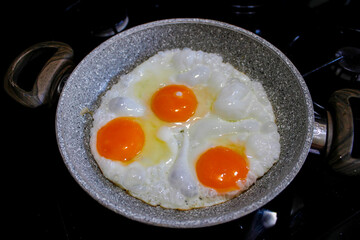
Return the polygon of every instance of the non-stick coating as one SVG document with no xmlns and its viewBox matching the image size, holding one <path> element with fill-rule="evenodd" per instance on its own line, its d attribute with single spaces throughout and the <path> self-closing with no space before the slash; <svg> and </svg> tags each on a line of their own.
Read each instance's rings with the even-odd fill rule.
<svg viewBox="0 0 360 240">
<path fill-rule="evenodd" d="M 131 219 L 150 224 L 171 227 L 187 228 L 208 226 L 226 222 L 243 216 L 259 208 L 271 200 L 285 188 L 299 171 L 308 153 L 311 144 L 313 123 L 313 111 L 311 98 L 306 85 L 298 71 L 293 65 L 282 53 L 269 43 L 254 34 L 235 26 L 215 21 L 196 19 L 170 19 L 142 25 L 123 32 L 113 37 L 102 44 L 85 57 L 72 73 L 63 90 L 58 104 L 56 120 L 56 127 L 58 144 L 65 163 L 72 175 L 85 191 L 104 206 Z M 186 211 L 173 210 L 150 206 L 132 197 L 106 179 L 101 173 L 89 150 L 89 130 L 92 121 L 91 114 L 81 114 L 84 109 L 94 110 L 98 104 L 100 96 L 114 83 L 116 76 L 129 72 L 136 66 L 161 50 L 185 47 L 221 55 L 225 62 L 229 62 L 239 70 L 244 72 L 254 79 L 262 83 L 273 106 L 279 131 L 281 136 L 281 152 L 279 161 L 260 179 L 247 191 L 238 197 L 223 204 L 205 208 Z"/>
</svg>

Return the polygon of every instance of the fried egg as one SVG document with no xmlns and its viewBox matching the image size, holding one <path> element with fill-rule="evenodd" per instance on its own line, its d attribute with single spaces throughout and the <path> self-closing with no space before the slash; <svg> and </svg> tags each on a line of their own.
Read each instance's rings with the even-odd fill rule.
<svg viewBox="0 0 360 240">
<path fill-rule="evenodd" d="M 227 63 L 219 55 L 185 48 L 168 50 L 159 52 L 138 66 L 129 73 L 117 77 L 117 82 L 102 96 L 100 105 L 93 113 L 93 125 L 90 132 L 90 145 L 93 156 L 105 177 L 135 197 L 151 205 L 183 210 L 209 206 L 221 203 L 237 196 L 251 186 L 260 177 L 264 175 L 279 158 L 280 150 L 280 138 L 275 121 L 275 117 L 271 104 L 261 83 L 253 80 Z"/>
</svg>

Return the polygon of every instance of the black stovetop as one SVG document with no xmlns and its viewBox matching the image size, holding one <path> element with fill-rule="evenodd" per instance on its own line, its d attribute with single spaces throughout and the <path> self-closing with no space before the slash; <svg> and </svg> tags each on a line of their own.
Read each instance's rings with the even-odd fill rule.
<svg viewBox="0 0 360 240">
<path fill-rule="evenodd" d="M 5 5 L 1 22 L 2 40 L 1 50 L 2 56 L 1 73 L 3 77 L 11 62 L 20 52 L 35 43 L 52 40 L 66 42 L 75 50 L 75 63 L 79 62 L 93 49 L 108 38 L 110 33 L 155 20 L 182 17 L 192 17 L 214 19 L 230 23 L 252 31 L 269 41 L 286 54 L 302 73 L 307 73 L 332 60 L 339 49 L 348 46 L 360 48 L 360 34 L 359 7 L 355 5 L 356 0 L 327 0 L 289 1 L 241 0 L 224 3 L 194 3 L 190 1 L 173 2 L 161 1 L 151 1 L 147 3 L 117 3 L 105 1 L 86 3 L 82 1 L 68 0 L 60 3 L 23 1 L 16 1 Z M 12 239 L 28 238 L 41 239 L 105 239 L 126 237 L 140 234 L 144 236 L 150 235 L 156 237 L 160 234 L 171 236 L 210 235 L 217 233 L 228 233 L 239 239 L 246 237 L 256 216 L 256 212 L 234 221 L 216 226 L 197 229 L 173 229 L 150 226 L 130 220 L 103 207 L 84 192 L 71 177 L 64 164 L 58 149 L 54 127 L 56 106 L 28 109 L 13 101 L 2 89 L 1 96 L 2 107 L 6 109 L 2 116 L 4 141 L 2 163 L 5 204 L 2 205 L 5 213 L 5 234 Z M 360 210 L 359 177 L 349 177 L 338 174 L 331 170 L 322 156 L 309 154 L 308 158 L 298 175 L 288 187 L 264 208 L 277 213 L 276 225 L 260 235 L 258 239 L 357 239 L 360 232 Z M 360 89 L 360 76 L 340 68 L 337 62 L 304 77 L 314 101 L 326 107 L 327 101 L 333 91 L 343 88 L 351 88 Z M 35 75 L 29 71 L 29 78 Z"/>
</svg>

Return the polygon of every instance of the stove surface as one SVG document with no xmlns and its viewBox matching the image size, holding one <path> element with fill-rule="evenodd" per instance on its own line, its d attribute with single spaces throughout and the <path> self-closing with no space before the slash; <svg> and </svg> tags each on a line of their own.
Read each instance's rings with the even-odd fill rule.
<svg viewBox="0 0 360 240">
<path fill-rule="evenodd" d="M 236 234 L 241 239 L 250 239 L 263 211 L 276 213 L 276 222 L 255 239 L 358 239 L 360 223 L 360 196 L 357 192 L 360 181 L 359 177 L 347 177 L 334 172 L 327 164 L 323 156 L 310 154 L 299 174 L 285 190 L 260 210 L 234 221 L 216 226 L 196 229 L 173 229 L 150 226 L 130 220 L 103 207 L 85 193 L 70 175 L 63 162 L 57 146 L 54 124 L 56 105 L 34 109 L 29 109 L 15 102 L 1 89 L 2 106 L 5 110 L 2 120 L 5 138 L 3 176 L 5 188 L 5 228 L 7 235 L 15 239 L 26 236 L 38 239 L 88 239 L 118 237 L 136 233 L 154 235 L 167 233 L 185 237 L 191 234 L 210 236 L 216 233 Z M 338 51 L 345 47 L 360 48 L 360 23 L 358 19 L 359 6 L 352 0 L 334 0 L 284 1 L 247 0 L 229 1 L 221 4 L 197 3 L 186 1 L 171 3 L 164 1 L 150 1 L 146 3 L 117 3 L 113 1 L 101 1 L 94 3 L 72 0 L 57 3 L 18 1 L 5 5 L 1 23 L 3 34 L 1 75 L 4 76 L 9 65 L 20 52 L 35 43 L 52 40 L 67 42 L 75 51 L 75 63 L 79 63 L 91 50 L 116 33 L 147 22 L 167 18 L 190 17 L 214 19 L 243 27 L 263 37 L 284 52 L 303 74 L 310 73 L 304 78 L 316 103 L 326 107 L 329 98 L 334 91 L 344 88 L 360 89 L 360 75 L 343 68 L 340 61 L 330 62 L 336 59 Z M 31 81 L 40 69 L 33 63 L 22 76 L 24 88 L 31 88 Z M 356 131 L 359 137 L 360 102 L 354 99 L 353 108 L 357 120 Z M 358 136 L 354 148 L 360 149 Z M 359 150 L 353 152 L 359 158 Z"/>
</svg>

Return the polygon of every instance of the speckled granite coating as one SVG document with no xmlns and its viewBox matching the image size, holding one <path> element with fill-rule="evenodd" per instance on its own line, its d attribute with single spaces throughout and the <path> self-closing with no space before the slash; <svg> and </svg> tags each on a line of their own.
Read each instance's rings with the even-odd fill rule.
<svg viewBox="0 0 360 240">
<path fill-rule="evenodd" d="M 208 226 L 226 222 L 243 216 L 259 208 L 271 200 L 285 188 L 299 171 L 309 151 L 312 139 L 313 123 L 313 111 L 311 98 L 306 85 L 300 74 L 290 61 L 277 49 L 269 43 L 256 35 L 240 28 L 228 24 L 210 20 L 194 19 L 170 19 L 142 25 L 123 32 L 106 41 L 90 53 L 75 69 L 65 85 L 58 104 L 56 122 L 57 140 L 65 163 L 72 175 L 82 188 L 100 203 L 110 209 L 131 219 L 150 224 L 170 227 L 187 228 Z M 91 122 L 91 114 L 80 114 L 85 107 L 93 111 L 98 104 L 99 97 L 114 83 L 114 79 L 117 75 L 129 72 L 136 66 L 161 50 L 186 47 L 207 52 L 220 54 L 224 60 L 262 83 L 274 108 L 281 140 L 281 153 L 279 161 L 260 179 L 247 191 L 238 197 L 223 204 L 201 209 L 186 211 L 173 210 L 150 206 L 132 197 L 106 179 L 101 173 L 92 156 L 88 145 Z"/>
</svg>

